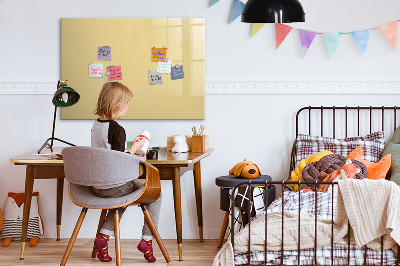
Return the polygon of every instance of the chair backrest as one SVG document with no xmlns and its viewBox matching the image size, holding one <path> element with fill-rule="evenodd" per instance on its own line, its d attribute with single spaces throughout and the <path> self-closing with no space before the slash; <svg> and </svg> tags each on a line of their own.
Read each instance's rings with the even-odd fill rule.
<svg viewBox="0 0 400 266">
<path fill-rule="evenodd" d="M 144 161 L 144 159 L 123 152 L 94 147 L 75 146 L 62 149 L 62 153 L 64 164 L 65 179 L 72 183 L 80 185 L 100 187 L 105 186 L 116 186 L 121 185 L 139 177 L 139 163 Z"/>
</svg>

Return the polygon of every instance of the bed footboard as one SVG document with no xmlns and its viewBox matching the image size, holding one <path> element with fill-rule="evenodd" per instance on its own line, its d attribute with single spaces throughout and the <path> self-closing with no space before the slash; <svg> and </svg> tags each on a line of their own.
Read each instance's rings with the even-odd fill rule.
<svg viewBox="0 0 400 266">
<path fill-rule="evenodd" d="M 351 252 L 355 252 L 350 241 L 350 224 L 348 224 L 348 229 L 346 238 L 346 250 L 341 253 L 340 258 L 336 255 L 334 239 L 334 218 L 335 202 L 334 198 L 336 194 L 334 192 L 338 187 L 337 181 L 327 182 L 277 181 L 254 181 L 250 180 L 239 184 L 231 191 L 234 196 L 237 189 L 244 186 L 257 187 L 265 190 L 266 199 L 268 196 L 268 187 L 271 185 L 280 186 L 282 190 L 281 198 L 277 198 L 275 202 L 281 201 L 281 207 L 280 211 L 282 212 L 281 226 L 280 251 L 272 251 L 280 254 L 279 259 L 273 260 L 269 259 L 268 240 L 268 215 L 272 215 L 267 210 L 267 202 L 265 202 L 265 214 L 260 214 L 265 216 L 264 233 L 265 242 L 263 251 L 258 250 L 258 255 L 263 252 L 263 261 L 252 259 L 252 254 L 254 250 L 251 249 L 252 243 L 252 237 L 251 230 L 253 221 L 250 218 L 247 225 L 248 229 L 248 235 L 247 252 L 241 253 L 246 259 L 247 263 L 241 263 L 238 265 L 322 265 L 317 257 L 317 252 L 319 247 L 317 247 L 318 239 L 317 225 L 318 209 L 318 187 L 321 185 L 331 185 L 333 193 L 324 193 L 327 197 L 331 197 L 329 205 L 331 234 L 330 245 L 330 256 L 326 256 L 327 251 L 325 250 L 324 266 L 325 265 L 400 265 L 400 251 L 394 258 L 394 255 L 388 256 L 384 251 L 383 238 L 381 236 L 380 251 L 375 251 L 374 259 L 372 264 L 366 255 L 372 252 L 365 246 L 358 248 L 360 254 L 363 253 L 363 260 L 361 263 L 359 256 L 357 264 L 352 264 L 351 256 Z M 313 204 L 315 220 L 314 247 L 304 252 L 301 248 L 301 239 L 302 239 L 300 227 L 301 223 L 301 216 L 302 196 L 303 192 L 300 190 L 296 192 L 291 191 L 290 193 L 296 193 L 299 201 L 297 212 L 298 222 L 297 251 L 292 249 L 290 252 L 297 258 L 297 262 L 292 259 L 289 263 L 285 260 L 284 252 L 286 252 L 284 239 L 285 227 L 284 212 L 285 214 L 285 191 L 289 192 L 285 185 L 293 185 L 291 184 L 304 185 L 313 185 L 313 190 L 309 192 L 313 196 L 312 202 L 308 201 L 307 204 Z M 235 250 L 234 218 L 235 216 L 234 199 L 232 196 L 231 205 L 231 226 L 230 239 L 233 249 Z M 252 188 L 250 191 L 250 198 L 252 198 Z M 301 259 L 307 256 L 307 260 Z M 343 256 L 347 252 L 347 256 Z"/>
</svg>

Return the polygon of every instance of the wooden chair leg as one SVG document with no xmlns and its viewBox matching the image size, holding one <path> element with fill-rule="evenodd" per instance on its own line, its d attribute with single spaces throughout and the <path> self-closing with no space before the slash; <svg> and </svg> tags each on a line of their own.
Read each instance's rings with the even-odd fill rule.
<svg viewBox="0 0 400 266">
<path fill-rule="evenodd" d="M 224 240 L 224 238 L 228 224 L 229 220 L 229 211 L 226 211 L 225 214 L 223 222 L 221 229 L 219 240 L 217 246 L 217 248 L 221 248 L 223 240 Z"/>
<path fill-rule="evenodd" d="M 121 254 L 120 239 L 120 235 L 119 218 L 119 214 L 118 209 L 115 209 L 114 220 L 114 225 L 115 243 L 116 261 L 116 265 L 119 266 L 121 265 Z"/>
<path fill-rule="evenodd" d="M 155 238 L 164 257 L 167 263 L 170 263 L 171 261 L 171 260 L 167 251 L 164 245 L 156 227 L 152 219 L 150 214 L 145 205 L 140 205 L 140 207 L 141 207 L 145 217 L 145 219 L 151 230 L 153 235 Z"/>
<path fill-rule="evenodd" d="M 105 218 L 107 213 L 107 209 L 102 209 L 102 211 L 100 217 L 97 231 L 96 236 L 95 240 L 97 238 L 103 225 L 105 221 Z M 92 257 L 92 258 L 96 258 L 97 252 L 97 251 L 94 245 L 93 244 Z"/>
<path fill-rule="evenodd" d="M 65 265 L 71 252 L 73 246 L 78 234 L 84 219 L 87 212 L 87 208 L 82 208 L 82 210 L 77 222 L 74 230 L 71 237 L 65 252 L 61 262 L 60 265 L 63 266 Z"/>
</svg>

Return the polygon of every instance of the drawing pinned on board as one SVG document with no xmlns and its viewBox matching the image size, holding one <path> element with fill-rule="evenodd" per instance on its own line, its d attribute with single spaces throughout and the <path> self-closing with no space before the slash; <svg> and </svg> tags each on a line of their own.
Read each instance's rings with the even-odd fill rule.
<svg viewBox="0 0 400 266">
<path fill-rule="evenodd" d="M 89 77 L 103 77 L 103 63 L 90 63 L 89 66 Z"/>
<path fill-rule="evenodd" d="M 149 81 L 149 85 L 162 84 L 163 84 L 162 78 L 162 74 L 156 71 L 150 71 L 149 69 L 148 73 Z"/>
<path fill-rule="evenodd" d="M 97 56 L 98 60 L 105 60 L 110 61 L 111 59 L 111 47 L 107 46 L 101 46 L 103 47 L 98 47 L 98 54 Z"/>
<path fill-rule="evenodd" d="M 166 52 L 167 48 L 157 48 L 153 47 L 151 50 L 151 61 L 154 62 L 164 62 L 164 61 L 166 58 Z"/>
<path fill-rule="evenodd" d="M 183 66 L 178 64 L 175 65 L 175 66 L 171 68 L 171 80 L 183 79 L 184 77 Z"/>
<path fill-rule="evenodd" d="M 172 60 L 164 59 L 167 61 L 163 62 L 158 62 L 157 72 L 161 73 L 170 74 L 171 72 Z"/>
<path fill-rule="evenodd" d="M 107 68 L 107 72 L 111 73 L 108 76 L 108 81 L 122 80 L 122 77 L 121 66 L 108 66 Z"/>
</svg>

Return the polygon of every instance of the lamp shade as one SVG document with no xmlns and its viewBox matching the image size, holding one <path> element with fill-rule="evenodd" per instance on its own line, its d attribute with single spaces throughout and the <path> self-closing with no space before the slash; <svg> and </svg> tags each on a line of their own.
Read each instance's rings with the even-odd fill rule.
<svg viewBox="0 0 400 266">
<path fill-rule="evenodd" d="M 74 89 L 70 87 L 65 84 L 61 84 L 55 93 L 54 93 L 52 101 L 53 105 L 57 107 L 68 107 L 73 105 L 79 101 L 80 97 L 80 96 Z"/>
<path fill-rule="evenodd" d="M 301 22 L 305 22 L 305 16 L 303 8 L 301 4 L 298 0 L 249 0 L 245 5 L 242 14 L 242 22 L 253 23 L 280 23 Z"/>
</svg>

